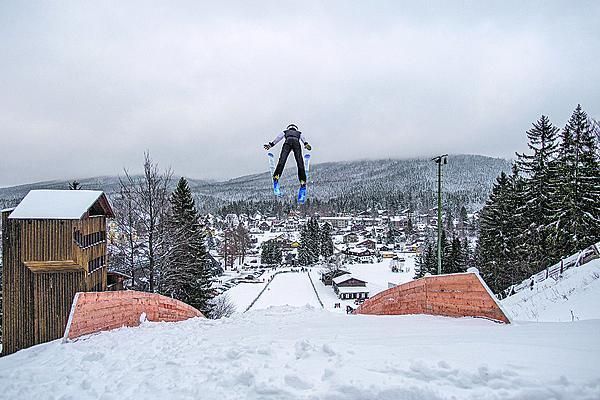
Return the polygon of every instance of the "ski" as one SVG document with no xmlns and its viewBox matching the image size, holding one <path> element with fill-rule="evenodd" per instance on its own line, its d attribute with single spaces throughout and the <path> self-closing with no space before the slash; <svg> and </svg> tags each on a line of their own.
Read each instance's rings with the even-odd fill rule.
<svg viewBox="0 0 600 400">
<path fill-rule="evenodd" d="M 267 154 L 269 159 L 270 176 L 272 181 L 273 187 L 273 191 L 276 196 L 281 196 L 281 189 L 278 181 L 273 180 L 273 176 L 276 168 L 275 157 L 273 153 L 270 152 Z"/>
<path fill-rule="evenodd" d="M 305 154 L 304 157 L 304 164 L 306 176 L 306 181 L 304 186 L 300 186 L 298 193 L 298 199 L 297 199 L 299 204 L 304 204 L 305 200 L 306 200 L 307 188 L 308 179 L 309 175 L 310 163 L 311 154 Z"/>
</svg>

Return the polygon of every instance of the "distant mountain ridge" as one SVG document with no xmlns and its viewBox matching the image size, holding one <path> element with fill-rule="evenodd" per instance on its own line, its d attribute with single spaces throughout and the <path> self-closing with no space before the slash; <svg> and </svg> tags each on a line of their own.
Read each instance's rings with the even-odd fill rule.
<svg viewBox="0 0 600 400">
<path fill-rule="evenodd" d="M 375 194 L 389 191 L 416 192 L 437 191 L 437 165 L 429 159 L 416 158 L 414 159 L 391 159 L 329 162 L 311 165 L 309 176 L 309 198 L 326 200 L 340 196 L 350 196 L 357 191 L 369 191 Z M 501 171 L 510 172 L 510 161 L 503 159 L 477 155 L 449 155 L 448 164 L 443 166 L 443 190 L 448 193 L 462 194 L 473 203 L 483 203 L 487 197 L 494 181 Z M 226 181 L 211 181 L 188 178 L 190 188 L 210 209 L 224 202 L 236 200 L 267 200 L 273 198 L 269 171 L 237 177 Z M 5 203 L 18 201 L 33 189 L 67 189 L 69 180 L 55 180 L 0 188 L 0 197 Z M 84 189 L 103 190 L 110 196 L 117 192 L 119 185 L 119 176 L 102 176 L 78 180 Z M 296 168 L 293 158 L 289 158 L 281 182 L 285 195 L 290 200 L 295 197 L 298 185 Z"/>
</svg>

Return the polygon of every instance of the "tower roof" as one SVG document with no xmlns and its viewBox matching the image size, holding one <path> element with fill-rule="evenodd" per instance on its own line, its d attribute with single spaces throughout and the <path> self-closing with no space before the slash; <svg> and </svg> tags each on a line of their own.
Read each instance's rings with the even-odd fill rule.
<svg viewBox="0 0 600 400">
<path fill-rule="evenodd" d="M 85 190 L 31 190 L 19 204 L 10 215 L 8 219 L 80 219 L 88 212 L 92 215 L 104 215 L 108 217 L 115 217 L 112 209 L 105 195 L 102 191 Z"/>
</svg>

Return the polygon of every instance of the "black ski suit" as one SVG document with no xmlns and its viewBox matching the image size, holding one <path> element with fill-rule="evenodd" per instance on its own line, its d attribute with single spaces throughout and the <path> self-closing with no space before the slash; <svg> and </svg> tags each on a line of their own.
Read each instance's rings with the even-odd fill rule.
<svg viewBox="0 0 600 400">
<path fill-rule="evenodd" d="M 272 146 L 285 137 L 285 141 L 282 147 L 279 160 L 273 176 L 279 179 L 281 175 L 290 152 L 293 151 L 297 166 L 299 180 L 302 184 L 306 182 L 306 174 L 300 141 L 307 143 L 301 132 L 294 129 L 288 129 L 276 137 L 274 141 L 270 143 Z"/>
</svg>

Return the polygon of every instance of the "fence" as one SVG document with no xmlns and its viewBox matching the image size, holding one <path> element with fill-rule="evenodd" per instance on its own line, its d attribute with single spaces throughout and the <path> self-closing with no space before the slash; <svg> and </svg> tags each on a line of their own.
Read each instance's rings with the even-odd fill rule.
<svg viewBox="0 0 600 400">
<path fill-rule="evenodd" d="M 535 284 L 539 283 L 549 278 L 553 278 L 554 280 L 558 280 L 565 270 L 583 265 L 592 260 L 600 257 L 600 241 L 594 245 L 592 245 L 568 257 L 563 259 L 559 262 L 522 281 L 521 283 L 513 285 L 506 289 L 503 293 L 507 296 L 510 296 L 530 287 L 532 278 Z"/>
</svg>

